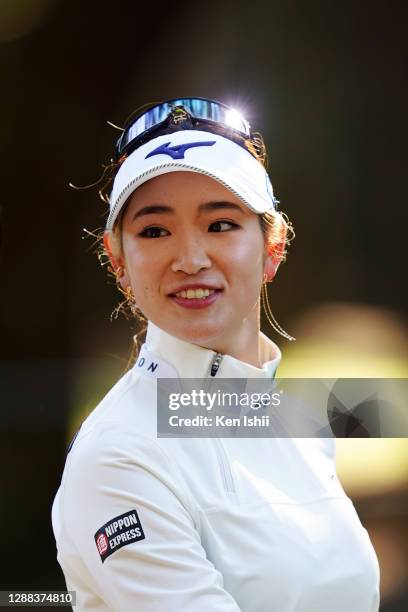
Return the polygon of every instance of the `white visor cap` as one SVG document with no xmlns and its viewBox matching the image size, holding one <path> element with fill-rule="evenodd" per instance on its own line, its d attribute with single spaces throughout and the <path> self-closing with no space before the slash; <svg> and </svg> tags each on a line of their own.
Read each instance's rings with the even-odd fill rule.
<svg viewBox="0 0 408 612">
<path fill-rule="evenodd" d="M 241 146 L 227 138 L 210 132 L 193 130 L 182 130 L 154 138 L 131 153 L 121 166 L 115 177 L 110 199 L 110 211 L 105 230 L 112 230 L 115 222 L 122 208 L 129 197 L 141 184 L 159 175 L 176 171 L 192 171 L 208 176 L 219 182 L 235 195 L 252 211 L 259 214 L 266 212 L 275 213 L 277 201 L 274 197 L 271 181 L 263 165 Z"/>
</svg>

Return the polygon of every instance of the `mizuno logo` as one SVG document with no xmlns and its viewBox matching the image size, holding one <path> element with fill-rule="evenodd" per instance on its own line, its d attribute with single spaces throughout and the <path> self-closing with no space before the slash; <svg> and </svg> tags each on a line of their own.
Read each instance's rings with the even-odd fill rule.
<svg viewBox="0 0 408 612">
<path fill-rule="evenodd" d="M 190 148 L 204 146 L 210 146 L 214 145 L 217 141 L 204 141 L 200 142 L 195 142 L 182 144 L 173 146 L 169 146 L 170 142 L 165 143 L 161 145 L 146 155 L 145 159 L 157 155 L 161 154 L 168 155 L 174 159 L 184 159 L 184 155 L 186 150 Z"/>
</svg>

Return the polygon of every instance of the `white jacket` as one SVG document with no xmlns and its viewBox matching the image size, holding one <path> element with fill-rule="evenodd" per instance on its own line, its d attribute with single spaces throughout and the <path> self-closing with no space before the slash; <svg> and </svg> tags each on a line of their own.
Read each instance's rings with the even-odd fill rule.
<svg viewBox="0 0 408 612">
<path fill-rule="evenodd" d="M 52 520 L 59 560 L 69 589 L 77 591 L 77 610 L 134 612 L 377 612 L 379 607 L 379 566 L 369 538 L 335 473 L 334 439 L 246 438 L 237 439 L 201 438 L 156 438 L 156 378 L 178 376 L 186 378 L 208 377 L 216 353 L 176 339 L 149 322 L 146 341 L 134 367 L 124 375 L 83 423 L 67 458 L 60 488 L 53 503 Z M 216 377 L 272 378 L 280 360 L 280 350 L 262 334 L 264 352 L 270 359 L 259 369 L 224 354 Z"/>
</svg>

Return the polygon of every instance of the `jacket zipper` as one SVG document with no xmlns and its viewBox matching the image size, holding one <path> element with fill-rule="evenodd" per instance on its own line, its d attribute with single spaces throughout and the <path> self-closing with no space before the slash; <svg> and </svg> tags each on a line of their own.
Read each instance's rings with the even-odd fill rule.
<svg viewBox="0 0 408 612">
<path fill-rule="evenodd" d="M 220 439 L 215 436 L 214 441 L 221 474 L 225 491 L 228 493 L 236 493 L 231 469 L 225 449 Z M 217 353 L 213 359 L 210 366 L 210 376 L 214 378 L 217 374 L 223 357 L 223 354 Z"/>
<path fill-rule="evenodd" d="M 217 373 L 221 362 L 223 358 L 223 354 L 217 352 L 211 363 L 210 372 L 210 376 L 212 377 L 216 376 Z"/>
</svg>

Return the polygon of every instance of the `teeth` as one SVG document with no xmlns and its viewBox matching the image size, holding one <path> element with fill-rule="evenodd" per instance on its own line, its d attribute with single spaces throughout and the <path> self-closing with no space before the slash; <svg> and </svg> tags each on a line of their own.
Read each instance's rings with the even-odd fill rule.
<svg viewBox="0 0 408 612">
<path fill-rule="evenodd" d="M 189 289 L 186 291 L 184 290 L 177 293 L 176 294 L 177 297 L 180 297 L 190 299 L 200 299 L 204 297 L 207 297 L 216 291 L 213 289 L 203 288 L 199 288 L 197 289 Z"/>
</svg>

